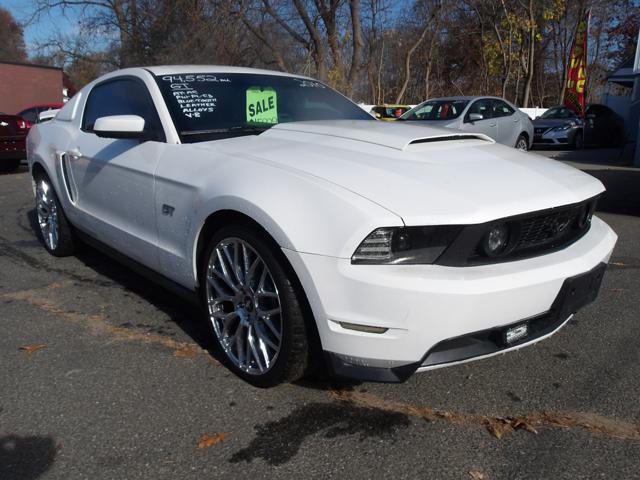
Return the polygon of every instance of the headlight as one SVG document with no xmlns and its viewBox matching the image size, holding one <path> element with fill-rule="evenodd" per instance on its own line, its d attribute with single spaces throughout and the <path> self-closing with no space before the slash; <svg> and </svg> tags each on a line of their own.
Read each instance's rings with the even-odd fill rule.
<svg viewBox="0 0 640 480">
<path fill-rule="evenodd" d="M 431 227 L 390 227 L 378 228 L 366 237 L 353 254 L 351 260 L 351 264 L 432 264 L 454 240 L 461 228 L 460 226 L 433 226 Z"/>
<path fill-rule="evenodd" d="M 553 128 L 552 131 L 566 131 L 574 127 L 576 125 L 573 123 L 567 123 L 567 124 L 559 126 Z"/>
</svg>

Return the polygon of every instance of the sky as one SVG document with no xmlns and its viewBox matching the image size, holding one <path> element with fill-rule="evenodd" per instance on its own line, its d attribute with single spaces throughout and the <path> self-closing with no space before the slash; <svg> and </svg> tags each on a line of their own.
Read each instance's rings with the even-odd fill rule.
<svg viewBox="0 0 640 480">
<path fill-rule="evenodd" d="M 29 54 L 33 54 L 35 46 L 40 42 L 42 42 L 51 37 L 59 31 L 68 31 L 72 32 L 77 30 L 78 15 L 77 12 L 67 11 L 66 15 L 62 13 L 60 9 L 54 9 L 51 11 L 42 13 L 37 20 L 24 27 L 24 35 L 26 47 Z M 32 0 L 0 0 L 0 6 L 10 11 L 19 23 L 23 24 L 28 21 L 34 9 Z"/>
<path fill-rule="evenodd" d="M 79 10 L 67 9 L 64 15 L 60 8 L 51 9 L 51 11 L 44 12 L 34 21 L 27 25 L 24 25 L 29 19 L 33 13 L 34 9 L 34 0 L 0 0 L 0 6 L 10 11 L 19 23 L 23 24 L 25 44 L 29 55 L 37 54 L 35 47 L 39 44 L 54 36 L 58 31 L 73 33 L 79 30 L 78 23 L 80 16 Z M 394 15 L 404 7 L 409 0 L 397 0 L 393 5 Z"/>
</svg>

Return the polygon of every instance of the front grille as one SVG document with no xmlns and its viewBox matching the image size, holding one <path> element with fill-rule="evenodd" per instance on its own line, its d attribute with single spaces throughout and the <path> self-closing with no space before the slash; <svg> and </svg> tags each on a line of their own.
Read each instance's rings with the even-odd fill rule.
<svg viewBox="0 0 640 480">
<path fill-rule="evenodd" d="M 591 218 L 598 198 L 592 198 L 584 202 L 502 219 L 482 224 L 465 226 L 455 240 L 435 262 L 441 265 L 456 266 L 479 265 L 505 262 L 550 253 L 565 247 L 578 240 L 589 230 Z M 507 245 L 499 255 L 487 256 L 483 249 L 484 240 L 491 229 L 502 224 L 508 225 L 509 235 Z"/>
<path fill-rule="evenodd" d="M 527 219 L 523 219 L 521 223 L 519 239 L 515 249 L 529 248 L 537 246 L 548 242 L 552 242 L 560 237 L 565 236 L 573 230 L 578 229 L 581 215 L 584 215 L 584 207 L 580 206 L 577 206 L 547 214 L 535 216 Z"/>
</svg>

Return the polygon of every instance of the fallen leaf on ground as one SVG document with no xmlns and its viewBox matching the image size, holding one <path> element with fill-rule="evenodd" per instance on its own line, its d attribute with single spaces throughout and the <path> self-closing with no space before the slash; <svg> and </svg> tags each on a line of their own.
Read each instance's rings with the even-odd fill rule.
<svg viewBox="0 0 640 480">
<path fill-rule="evenodd" d="M 21 350 L 25 351 L 29 353 L 33 353 L 39 350 L 43 349 L 47 347 L 47 344 L 27 344 L 29 345 L 25 345 L 19 346 L 19 350 Z"/>
<path fill-rule="evenodd" d="M 613 288 L 609 290 L 612 292 L 619 293 L 619 292 L 623 292 L 625 290 L 621 288 Z"/>
<path fill-rule="evenodd" d="M 189 357 L 197 355 L 200 351 L 199 347 L 195 345 L 186 345 L 182 347 L 175 351 L 173 355 L 179 357 Z"/>
<path fill-rule="evenodd" d="M 610 262 L 609 264 L 614 266 L 618 266 L 623 267 L 626 265 L 622 262 Z"/>
<path fill-rule="evenodd" d="M 198 442 L 198 448 L 201 449 L 207 448 L 220 442 L 224 440 L 226 436 L 225 432 L 220 432 L 213 435 L 208 435 L 206 434 L 202 436 Z"/>
<path fill-rule="evenodd" d="M 512 425 L 508 421 L 501 419 L 488 419 L 487 423 L 487 427 L 491 434 L 493 434 L 499 440 L 505 433 L 513 430 Z"/>
<path fill-rule="evenodd" d="M 523 429 L 531 433 L 537 434 L 538 432 L 532 424 L 528 421 L 525 419 L 517 418 L 513 420 L 512 425 L 514 429 L 522 428 Z"/>
<path fill-rule="evenodd" d="M 472 470 L 468 472 L 470 478 L 474 480 L 489 480 L 489 476 L 484 473 L 478 470 Z"/>
</svg>

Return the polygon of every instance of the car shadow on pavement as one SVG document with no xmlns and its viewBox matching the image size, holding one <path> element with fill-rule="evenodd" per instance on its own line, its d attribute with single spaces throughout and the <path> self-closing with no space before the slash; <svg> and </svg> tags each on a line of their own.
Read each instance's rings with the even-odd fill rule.
<svg viewBox="0 0 640 480">
<path fill-rule="evenodd" d="M 11 170 L 7 171 L 0 168 L 0 176 L 7 176 L 20 174 L 25 173 L 29 170 L 27 165 L 21 165 L 15 170 Z"/>
<path fill-rule="evenodd" d="M 218 356 L 213 347 L 214 345 L 202 312 L 199 307 L 172 293 L 128 267 L 114 260 L 104 253 L 86 244 L 79 242 L 75 257 L 86 266 L 108 280 L 93 281 L 96 285 L 104 287 L 114 284 L 129 292 L 138 296 L 168 316 L 170 320 L 203 349 L 219 360 Z M 149 333 L 166 334 L 161 323 L 154 324 L 151 320 L 142 324 L 134 324 L 127 322 L 116 326 L 124 328 L 142 328 Z M 26 213 L 30 224 L 38 241 L 42 243 L 35 208 Z M 68 276 L 82 282 L 91 281 L 70 272 Z"/>
<path fill-rule="evenodd" d="M 38 478 L 50 469 L 54 462 L 57 452 L 57 448 L 54 439 L 48 436 L 21 436 L 9 434 L 0 436 L 0 478 L 4 480 L 33 480 Z"/>
<path fill-rule="evenodd" d="M 586 169 L 584 171 L 598 179 L 603 183 L 607 190 L 598 202 L 597 210 L 602 212 L 626 215 L 640 216 L 640 169 L 592 169 L 594 170 Z"/>
</svg>

